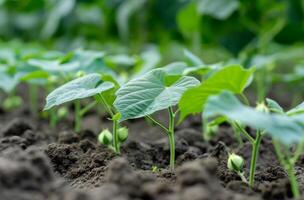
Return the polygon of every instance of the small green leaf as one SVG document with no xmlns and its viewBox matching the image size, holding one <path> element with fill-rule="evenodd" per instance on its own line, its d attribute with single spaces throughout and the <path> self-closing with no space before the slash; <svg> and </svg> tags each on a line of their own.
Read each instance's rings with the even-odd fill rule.
<svg viewBox="0 0 304 200">
<path fill-rule="evenodd" d="M 78 99 L 87 98 L 108 90 L 114 87 L 114 83 L 108 81 L 104 82 L 101 81 L 101 75 L 97 74 L 88 74 L 88 75 L 78 78 L 67 83 L 63 85 L 56 89 L 47 96 L 46 101 L 46 105 L 44 109 L 44 110 L 48 110 L 54 106 L 60 105 L 64 103 Z"/>
<path fill-rule="evenodd" d="M 284 144 L 289 145 L 293 143 L 296 143 L 302 140 L 304 135 L 304 127 L 299 125 L 294 119 L 288 116 L 274 113 L 269 113 L 261 112 L 253 108 L 244 105 L 230 92 L 225 91 L 220 94 L 215 96 L 211 96 L 206 103 L 203 115 L 204 118 L 208 118 L 215 117 L 219 115 L 223 115 L 232 120 L 237 121 L 243 124 L 259 130 L 265 131 L 274 138 L 278 139 Z"/>
<path fill-rule="evenodd" d="M 185 91 L 187 89 L 195 86 L 199 84 L 199 81 L 193 77 L 185 76 L 180 78 L 175 82 L 171 85 L 166 85 L 166 73 L 161 69 L 155 69 L 144 75 L 134 79 L 130 81 L 120 88 L 116 93 L 117 97 L 114 103 L 114 105 L 119 112 L 123 114 L 121 120 L 122 121 L 129 119 L 142 117 L 153 113 L 157 111 L 165 109 L 169 107 L 177 104 L 181 96 Z"/>
<path fill-rule="evenodd" d="M 214 95 L 219 93 L 224 90 L 228 90 L 234 93 L 241 94 L 249 82 L 250 78 L 254 71 L 254 69 L 252 68 L 248 70 L 244 69 L 240 66 L 236 65 L 232 65 L 221 69 L 208 78 L 205 82 L 201 83 L 199 86 L 192 88 L 188 90 L 183 94 L 181 99 L 179 103 L 179 107 L 181 111 L 181 120 L 187 116 L 187 115 L 201 112 L 207 99 L 210 95 Z"/>
<path fill-rule="evenodd" d="M 284 112 L 283 108 L 275 101 L 271 99 L 267 98 L 266 99 L 267 107 L 268 107 L 270 111 L 276 113 L 283 114 Z"/>
</svg>

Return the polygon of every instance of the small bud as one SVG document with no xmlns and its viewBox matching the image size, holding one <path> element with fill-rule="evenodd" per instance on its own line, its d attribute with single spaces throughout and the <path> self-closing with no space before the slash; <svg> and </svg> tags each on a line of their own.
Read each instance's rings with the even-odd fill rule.
<svg viewBox="0 0 304 200">
<path fill-rule="evenodd" d="M 79 78 L 85 75 L 86 73 L 83 71 L 79 71 L 76 73 L 76 77 Z"/>
<path fill-rule="evenodd" d="M 230 153 L 227 164 L 228 169 L 229 169 L 236 172 L 241 172 L 243 168 L 244 163 L 244 159 L 240 156 L 233 153 L 231 155 Z"/>
<path fill-rule="evenodd" d="M 262 103 L 258 103 L 256 107 L 256 110 L 261 111 L 259 112 L 269 113 L 269 109 L 265 104 L 263 101 Z"/>
<path fill-rule="evenodd" d="M 118 134 L 119 140 L 121 143 L 127 140 L 128 136 L 128 129 L 125 127 L 120 128 L 118 130 Z"/>
<path fill-rule="evenodd" d="M 101 133 L 100 133 L 98 137 L 98 141 L 102 144 L 106 145 L 110 145 L 112 141 L 113 137 L 111 133 L 108 129 L 103 130 Z"/>
<path fill-rule="evenodd" d="M 58 118 L 62 119 L 63 118 L 66 116 L 67 116 L 68 112 L 68 109 L 66 107 L 62 107 L 57 110 L 57 114 Z"/>
</svg>

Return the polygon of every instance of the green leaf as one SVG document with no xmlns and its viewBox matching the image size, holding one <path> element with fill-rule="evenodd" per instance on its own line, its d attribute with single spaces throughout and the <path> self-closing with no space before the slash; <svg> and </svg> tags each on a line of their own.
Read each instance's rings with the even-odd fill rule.
<svg viewBox="0 0 304 200">
<path fill-rule="evenodd" d="M 271 99 L 267 98 L 266 97 L 267 106 L 271 112 L 282 114 L 284 113 L 284 111 L 282 107 L 275 101 Z"/>
<path fill-rule="evenodd" d="M 89 74 L 84 76 L 77 79 L 71 81 L 63 85 L 56 89 L 47 96 L 46 101 L 46 105 L 44 109 L 45 110 L 47 110 L 55 106 L 78 99 L 80 99 L 90 97 L 105 91 L 112 89 L 115 85 L 111 82 L 105 81 L 104 83 L 101 79 L 101 75 L 97 74 Z"/>
<path fill-rule="evenodd" d="M 241 66 L 235 65 L 231 65 L 233 66 L 228 66 L 216 72 L 212 75 L 204 82 L 199 85 L 199 86 L 192 88 L 188 90 L 183 94 L 181 99 L 179 103 L 179 107 L 181 112 L 181 118 L 180 120 L 184 119 L 187 115 L 201 112 L 207 99 L 210 95 L 214 95 L 219 93 L 224 90 L 228 90 L 234 93 L 241 94 L 247 85 L 254 70 L 253 68 L 247 70 L 242 68 Z"/>
<path fill-rule="evenodd" d="M 215 18 L 219 20 L 224 20 L 231 16 L 238 8 L 239 7 L 239 3 L 238 0 L 200 0 L 199 4 L 198 9 L 201 14 L 208 15 Z"/>
<path fill-rule="evenodd" d="M 19 77 L 15 75 L 11 75 L 9 74 L 4 70 L 0 69 L 0 90 L 1 88 L 4 92 L 9 93 L 14 90 L 19 83 Z"/>
<path fill-rule="evenodd" d="M 225 116 L 232 120 L 237 121 L 243 124 L 259 130 L 265 131 L 271 136 L 279 140 L 284 144 L 288 145 L 299 142 L 303 139 L 304 134 L 304 127 L 299 125 L 295 120 L 288 116 L 274 113 L 269 113 L 261 112 L 253 108 L 244 105 L 230 92 L 225 91 L 220 94 L 216 96 L 210 96 L 204 108 L 203 117 L 206 118 L 215 117 L 219 115 Z"/>
<path fill-rule="evenodd" d="M 288 111 L 287 113 L 289 116 L 301 114 L 304 114 L 304 102 L 300 104 L 294 108 Z"/>
<path fill-rule="evenodd" d="M 194 33 L 198 33 L 200 28 L 200 17 L 201 17 L 197 11 L 197 4 L 196 2 L 192 2 L 187 5 L 179 11 L 177 16 L 176 19 L 178 27 L 181 32 L 185 37 L 189 38 L 193 37 Z"/>
<path fill-rule="evenodd" d="M 185 76 L 178 79 L 177 81 L 170 85 L 166 85 L 166 73 L 161 69 L 155 69 L 144 75 L 140 77 L 134 79 L 130 81 L 120 88 L 116 93 L 117 97 L 114 103 L 115 108 L 122 114 L 121 122 L 122 121 L 129 119 L 137 118 L 152 114 L 157 111 L 165 109 L 175 105 L 179 102 L 181 96 L 187 89 L 195 86 L 199 84 L 199 81 L 193 77 Z"/>
</svg>

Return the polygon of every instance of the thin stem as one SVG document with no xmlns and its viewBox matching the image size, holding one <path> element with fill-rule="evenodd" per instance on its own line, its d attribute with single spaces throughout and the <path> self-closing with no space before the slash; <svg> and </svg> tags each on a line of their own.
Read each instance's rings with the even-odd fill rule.
<svg viewBox="0 0 304 200">
<path fill-rule="evenodd" d="M 232 127 L 234 130 L 235 135 L 238 142 L 240 146 L 243 146 L 243 141 L 240 133 L 243 132 L 237 127 L 236 127 L 235 123 L 231 123 Z"/>
<path fill-rule="evenodd" d="M 297 179 L 294 172 L 294 166 L 290 161 L 290 159 L 288 159 L 287 162 L 287 166 L 285 168 L 287 172 L 289 179 L 291 187 L 292 192 L 295 199 L 298 199 L 300 196 L 299 188 L 298 184 Z"/>
<path fill-rule="evenodd" d="M 81 107 L 80 100 L 76 100 L 74 104 L 75 106 L 75 119 L 74 130 L 75 132 L 79 132 L 81 129 Z"/>
<path fill-rule="evenodd" d="M 82 116 L 94 107 L 97 103 L 96 101 L 93 102 L 83 108 L 80 113 L 81 115 Z"/>
<path fill-rule="evenodd" d="M 237 173 L 241 179 L 243 181 L 241 182 L 248 183 L 247 179 L 245 178 L 247 177 L 245 177 L 243 172 L 237 172 Z"/>
<path fill-rule="evenodd" d="M 158 126 L 166 131 L 167 134 L 169 131 L 169 129 L 167 128 L 162 124 L 150 116 L 148 114 L 146 117 L 154 123 L 158 125 Z"/>
<path fill-rule="evenodd" d="M 171 170 L 174 170 L 175 164 L 175 146 L 174 129 L 174 113 L 172 107 L 169 107 L 168 111 L 169 113 L 169 130 L 168 134 L 170 149 L 170 166 Z"/>
<path fill-rule="evenodd" d="M 118 128 L 119 125 L 117 120 L 113 120 L 113 144 L 114 149 L 117 154 L 120 154 L 120 150 L 119 139 L 118 130 L 117 132 Z"/>
<path fill-rule="evenodd" d="M 104 106 L 107 111 L 111 116 L 112 118 L 114 115 L 114 114 L 111 108 L 105 99 L 102 94 L 99 94 L 99 96 L 101 100 L 101 102 L 102 102 Z"/>
<path fill-rule="evenodd" d="M 57 116 L 56 111 L 54 108 L 49 111 L 50 117 L 50 124 L 51 128 L 55 128 L 55 125 L 56 127 L 58 117 Z"/>
<path fill-rule="evenodd" d="M 251 159 L 250 170 L 249 183 L 250 187 L 253 187 L 254 185 L 254 179 L 256 167 L 256 164 L 258 155 L 259 147 L 261 142 L 262 136 L 261 132 L 258 129 L 256 136 L 256 138 L 253 144 L 252 151 Z"/>
<path fill-rule="evenodd" d="M 244 128 L 240 126 L 240 123 L 239 125 L 236 121 L 234 124 L 236 127 L 237 128 L 239 129 L 250 142 L 251 143 L 253 144 L 255 141 L 255 140 Z"/>
<path fill-rule="evenodd" d="M 302 155 L 304 146 L 304 142 L 300 142 L 302 143 L 299 143 L 294 154 L 294 155 L 290 160 L 290 162 L 293 164 L 291 165 L 295 165 L 301 155 Z"/>
<path fill-rule="evenodd" d="M 287 157 L 287 159 L 283 158 L 285 157 L 280 147 L 279 141 L 273 140 L 273 144 L 278 158 L 281 164 L 287 172 L 291 187 L 291 190 L 295 199 L 297 199 L 300 197 L 300 193 L 299 188 L 296 177 L 294 173 L 294 163 L 292 162 L 294 157 L 293 158 Z"/>
</svg>

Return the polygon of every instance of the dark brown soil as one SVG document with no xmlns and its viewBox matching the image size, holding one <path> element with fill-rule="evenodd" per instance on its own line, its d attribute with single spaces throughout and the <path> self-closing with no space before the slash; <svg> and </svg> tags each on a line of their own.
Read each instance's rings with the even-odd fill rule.
<svg viewBox="0 0 304 200">
<path fill-rule="evenodd" d="M 199 130 L 201 125 L 199 118 L 191 118 L 177 128 L 175 136 L 176 140 L 176 170 L 172 171 L 167 168 L 169 157 L 169 147 L 166 139 L 157 127 L 149 127 L 144 120 L 135 120 L 127 124 L 130 128 L 130 138 L 122 147 L 122 156 L 117 156 L 107 148 L 97 143 L 96 136 L 100 128 L 99 117 L 93 113 L 85 119 L 84 127 L 90 127 L 90 130 L 83 131 L 78 135 L 71 130 L 72 122 L 68 120 L 61 123 L 56 130 L 50 129 L 45 121 L 31 119 L 25 109 L 8 113 L 0 112 L 0 200 L 110 200 L 231 200 L 289 200 L 292 196 L 286 172 L 279 164 L 274 153 L 271 142 L 265 137 L 262 143 L 257 166 L 256 185 L 253 189 L 249 188 L 235 173 L 228 170 L 226 164 L 228 151 L 237 153 L 243 156 L 247 161 L 245 171 L 247 177 L 251 152 L 250 144 L 246 143 L 241 147 L 237 144 L 231 129 L 227 126 L 221 127 L 219 133 L 209 142 L 204 141 Z M 296 170 L 301 189 L 304 190 L 304 156 L 298 163 Z M 109 126 L 106 121 L 101 126 Z"/>
</svg>

